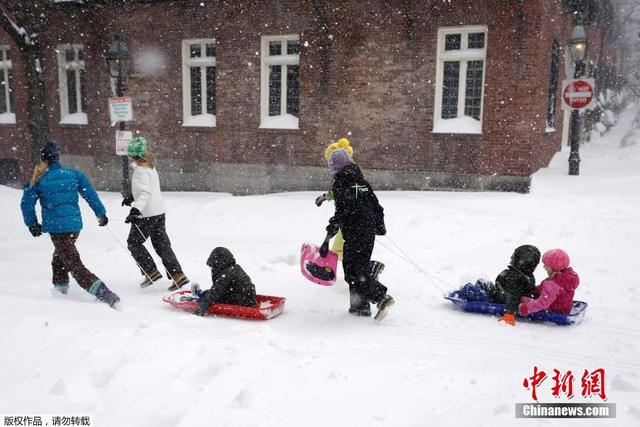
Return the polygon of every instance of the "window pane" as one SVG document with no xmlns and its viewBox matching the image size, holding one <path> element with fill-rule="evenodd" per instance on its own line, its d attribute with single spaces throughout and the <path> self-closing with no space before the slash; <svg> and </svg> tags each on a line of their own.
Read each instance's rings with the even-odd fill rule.
<svg viewBox="0 0 640 427">
<path fill-rule="evenodd" d="M 480 49 L 484 48 L 485 38 L 485 34 L 483 33 L 470 33 L 468 36 L 468 48 L 473 49 Z"/>
<path fill-rule="evenodd" d="M 269 116 L 277 116 L 281 115 L 281 65 L 270 65 L 269 68 Z"/>
<path fill-rule="evenodd" d="M 461 46 L 461 34 L 448 34 L 445 38 L 445 50 L 459 50 Z"/>
<path fill-rule="evenodd" d="M 191 115 L 193 116 L 202 114 L 202 96 L 201 75 L 201 71 L 200 67 L 190 67 L 190 75 L 191 97 Z"/>
<path fill-rule="evenodd" d="M 475 61 L 469 61 L 467 64 L 465 101 L 465 116 L 469 116 L 474 118 L 480 120 L 482 93 L 483 60 L 477 60 Z"/>
<path fill-rule="evenodd" d="M 7 105 L 6 86 L 8 83 L 6 80 L 5 72 L 4 70 L 0 70 L 0 114 L 9 112 L 8 111 Z"/>
<path fill-rule="evenodd" d="M 206 67 L 206 73 L 207 107 L 207 113 L 215 115 L 216 113 L 215 107 L 216 97 L 216 87 L 215 83 L 216 77 L 216 67 Z"/>
<path fill-rule="evenodd" d="M 554 39 L 552 44 L 550 77 L 549 86 L 548 103 L 547 126 L 552 127 L 554 126 L 556 98 L 556 94 L 558 86 L 559 53 L 560 50 L 558 41 Z"/>
<path fill-rule="evenodd" d="M 215 57 L 216 52 L 215 51 L 215 43 L 206 43 L 206 56 L 209 57 Z"/>
<path fill-rule="evenodd" d="M 9 94 L 9 102 L 7 107 L 7 111 L 10 112 L 15 111 L 14 95 L 13 90 L 13 76 L 11 70 L 7 70 L 8 78 L 8 82 L 9 88 L 8 86 Z"/>
<path fill-rule="evenodd" d="M 74 62 L 75 60 L 75 53 L 73 49 L 74 48 L 68 48 L 66 49 L 65 50 L 65 60 L 67 63 Z"/>
<path fill-rule="evenodd" d="M 80 76 L 80 92 L 81 108 L 82 112 L 86 112 L 87 110 L 86 99 L 86 95 L 85 74 L 85 70 L 79 70 Z"/>
<path fill-rule="evenodd" d="M 199 44 L 191 44 L 190 47 L 190 57 L 193 58 L 197 58 L 201 57 L 201 45 Z"/>
<path fill-rule="evenodd" d="M 67 86 L 67 98 L 68 114 L 72 114 L 77 113 L 77 96 L 76 85 L 75 70 L 66 70 Z"/>
<path fill-rule="evenodd" d="M 287 54 L 299 54 L 299 42 L 296 40 L 288 40 L 287 43 Z"/>
<path fill-rule="evenodd" d="M 299 65 L 287 65 L 287 113 L 296 116 L 294 117 L 299 117 Z"/>
<path fill-rule="evenodd" d="M 445 61 L 444 64 L 443 87 L 442 94 L 442 107 L 441 116 L 443 119 L 456 118 L 458 115 L 458 100 L 460 61 Z"/>
<path fill-rule="evenodd" d="M 81 48 L 79 48 L 77 54 L 78 52 L 78 60 L 80 61 L 84 61 L 84 50 Z"/>
<path fill-rule="evenodd" d="M 269 54 L 270 56 L 274 56 L 281 55 L 282 47 L 282 42 L 280 41 L 272 41 L 270 42 L 269 43 Z"/>
</svg>

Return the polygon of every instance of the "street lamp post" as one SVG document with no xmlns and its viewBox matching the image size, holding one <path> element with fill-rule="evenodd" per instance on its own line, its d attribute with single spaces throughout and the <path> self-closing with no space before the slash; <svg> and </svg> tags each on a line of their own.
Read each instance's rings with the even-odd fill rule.
<svg viewBox="0 0 640 427">
<path fill-rule="evenodd" d="M 122 97 L 124 93 L 124 82 L 126 79 L 128 70 L 131 60 L 131 55 L 123 40 L 123 29 L 118 29 L 114 35 L 114 40 L 109 49 L 106 55 L 106 60 L 110 78 L 115 81 L 115 97 Z M 130 188 L 128 164 L 128 160 L 126 154 L 122 158 L 122 193 L 124 197 L 130 196 Z M 119 127 L 121 131 L 125 131 L 125 122 L 120 120 Z"/>
<path fill-rule="evenodd" d="M 585 59 L 588 43 L 585 31 L 583 25 L 576 25 L 573 29 L 571 36 L 568 42 L 572 60 L 574 63 L 574 79 L 581 78 L 585 67 Z M 571 124 L 571 139 L 569 161 L 569 175 L 579 175 L 579 168 L 580 158 L 579 154 L 580 138 L 580 115 L 578 109 L 572 109 Z"/>
</svg>

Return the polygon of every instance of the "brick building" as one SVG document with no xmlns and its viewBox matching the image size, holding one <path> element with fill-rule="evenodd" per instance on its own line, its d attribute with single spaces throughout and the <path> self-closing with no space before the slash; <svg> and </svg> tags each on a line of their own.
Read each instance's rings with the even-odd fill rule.
<svg viewBox="0 0 640 427">
<path fill-rule="evenodd" d="M 323 156 L 325 145 L 347 135 L 355 149 L 355 158 L 375 186 L 382 189 L 458 188 L 527 191 L 531 174 L 547 164 L 560 147 L 566 122 L 559 102 L 560 82 L 570 70 L 565 61 L 566 43 L 573 25 L 567 0 L 539 0 L 325 1 L 321 0 L 219 1 L 86 1 L 48 2 L 46 31 L 37 36 L 43 48 L 42 64 L 50 135 L 62 144 L 64 163 L 87 172 L 99 188 L 120 190 L 121 160 L 115 154 L 114 127 L 110 122 L 106 99 L 113 94 L 104 58 L 116 29 L 123 28 L 125 42 L 133 57 L 125 94 L 133 98 L 135 119 L 126 126 L 145 135 L 158 159 L 165 189 L 227 191 L 241 194 L 325 188 L 329 179 Z M 7 32 L 0 31 L 0 163 L 5 181 L 16 174 L 23 182 L 33 167 L 29 152 L 26 78 L 19 49 Z M 603 52 L 608 67 L 615 63 L 613 44 L 595 19 L 587 27 L 591 52 Z"/>
</svg>

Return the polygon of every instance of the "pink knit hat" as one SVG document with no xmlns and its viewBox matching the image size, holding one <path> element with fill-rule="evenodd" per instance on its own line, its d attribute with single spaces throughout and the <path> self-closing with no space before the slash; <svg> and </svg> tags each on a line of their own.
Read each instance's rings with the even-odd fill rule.
<svg viewBox="0 0 640 427">
<path fill-rule="evenodd" d="M 561 249 L 551 249 L 543 254 L 542 259 L 543 264 L 555 270 L 562 270 L 566 269 L 569 265 L 570 261 L 569 257 L 567 253 Z"/>
</svg>

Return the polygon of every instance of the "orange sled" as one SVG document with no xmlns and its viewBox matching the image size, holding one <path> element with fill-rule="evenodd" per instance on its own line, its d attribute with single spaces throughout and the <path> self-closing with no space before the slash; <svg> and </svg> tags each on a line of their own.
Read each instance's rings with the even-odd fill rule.
<svg viewBox="0 0 640 427">
<path fill-rule="evenodd" d="M 286 298 L 273 296 L 261 295 L 256 295 L 257 305 L 252 307 L 241 306 L 228 304 L 215 304 L 210 307 L 208 313 L 216 315 L 249 319 L 268 320 L 281 314 L 284 310 Z M 163 301 L 178 309 L 190 312 L 195 311 L 198 305 L 198 299 L 192 295 L 190 291 L 186 290 L 176 292 L 167 296 L 163 297 Z"/>
</svg>

